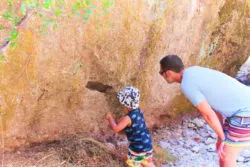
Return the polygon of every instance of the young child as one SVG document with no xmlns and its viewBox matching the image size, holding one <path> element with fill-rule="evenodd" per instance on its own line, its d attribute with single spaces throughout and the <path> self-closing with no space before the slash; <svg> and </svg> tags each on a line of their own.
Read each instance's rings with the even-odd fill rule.
<svg viewBox="0 0 250 167">
<path fill-rule="evenodd" d="M 120 121 L 117 125 L 115 121 L 109 111 L 106 117 L 111 127 L 115 132 L 119 132 L 123 130 L 125 131 L 127 138 L 130 143 L 126 163 L 128 167 L 140 167 L 141 165 L 144 167 L 155 167 L 152 159 L 152 155 L 153 149 L 151 136 L 146 126 L 143 114 L 139 106 L 139 101 L 140 95 L 139 90 L 131 86 L 128 86 L 117 94 L 117 98 L 123 107 L 126 114 Z"/>
</svg>

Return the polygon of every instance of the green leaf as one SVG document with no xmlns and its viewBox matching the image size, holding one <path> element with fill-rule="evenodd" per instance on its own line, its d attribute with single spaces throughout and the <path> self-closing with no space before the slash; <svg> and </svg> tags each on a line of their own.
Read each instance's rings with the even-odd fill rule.
<svg viewBox="0 0 250 167">
<path fill-rule="evenodd" d="M 41 4 L 37 1 L 36 2 L 36 7 L 40 7 Z"/>
<path fill-rule="evenodd" d="M 109 28 L 110 27 L 113 27 L 113 23 L 108 23 Z"/>
<path fill-rule="evenodd" d="M 13 18 L 15 19 L 11 20 L 13 28 L 15 25 L 16 27 L 16 24 L 20 22 L 21 19 L 19 18 Z"/>
<path fill-rule="evenodd" d="M 77 11 L 80 7 L 80 3 L 79 2 L 75 4 L 72 8 L 72 13 L 75 14 L 77 13 Z"/>
<path fill-rule="evenodd" d="M 14 23 L 18 23 L 21 19 L 19 18 L 15 18 L 14 21 Z"/>
<path fill-rule="evenodd" d="M 34 3 L 30 3 L 27 5 L 29 8 L 36 7 L 36 4 Z"/>
<path fill-rule="evenodd" d="M 99 24 L 98 26 L 97 24 L 96 29 L 99 30 L 100 28 Z"/>
<path fill-rule="evenodd" d="M 10 47 L 11 49 L 15 47 L 17 44 L 16 42 L 11 42 Z"/>
<path fill-rule="evenodd" d="M 43 19 L 45 18 L 43 14 L 39 14 L 39 17 Z"/>
<path fill-rule="evenodd" d="M 49 19 L 45 21 L 48 23 L 51 23 L 55 21 L 53 19 Z"/>
<path fill-rule="evenodd" d="M 56 0 L 60 3 L 63 3 L 65 1 L 63 0 Z"/>
<path fill-rule="evenodd" d="M 47 27 L 49 24 L 50 23 L 45 23 L 44 22 L 43 27 Z"/>
<path fill-rule="evenodd" d="M 80 14 L 81 13 L 78 12 L 74 13 L 75 15 L 80 16 Z"/>
<path fill-rule="evenodd" d="M 22 3 L 21 6 L 21 12 L 24 16 L 26 13 L 26 4 Z"/>
<path fill-rule="evenodd" d="M 92 2 L 92 0 L 86 0 L 85 3 L 86 1 L 86 5 L 90 5 Z"/>
<path fill-rule="evenodd" d="M 103 13 L 106 14 L 108 13 L 108 9 L 104 8 L 103 9 Z"/>
<path fill-rule="evenodd" d="M 40 31 L 39 29 L 39 33 L 42 34 L 48 35 L 49 34 L 46 30 L 45 32 L 44 26 Z"/>
<path fill-rule="evenodd" d="M 58 24 L 54 24 L 53 26 L 53 30 L 56 30 L 58 28 Z"/>
<path fill-rule="evenodd" d="M 61 10 L 59 9 L 55 9 L 55 12 L 56 16 L 60 16 L 61 12 Z"/>
<path fill-rule="evenodd" d="M 15 0 L 9 0 L 9 7 L 11 7 L 12 9 L 13 5 L 13 1 Z"/>
<path fill-rule="evenodd" d="M 80 2 L 78 2 L 75 4 L 77 8 L 80 8 L 82 6 Z"/>
<path fill-rule="evenodd" d="M 51 0 L 44 0 L 43 6 L 45 9 L 49 9 L 51 5 Z"/>
<path fill-rule="evenodd" d="M 90 9 L 86 9 L 86 13 L 89 15 L 90 15 L 94 12 Z"/>
<path fill-rule="evenodd" d="M 4 26 L 0 25 L 0 30 L 3 30 L 4 28 Z"/>
<path fill-rule="evenodd" d="M 2 54 L 0 54 L 0 62 L 2 62 L 5 58 L 6 57 Z"/>
<path fill-rule="evenodd" d="M 10 36 L 10 41 L 11 41 L 15 40 L 18 36 L 19 35 L 17 31 L 16 30 L 12 30 Z"/>
<path fill-rule="evenodd" d="M 44 24 L 43 22 L 43 27 L 48 27 L 50 23 L 54 22 L 54 20 L 52 19 L 47 19 L 49 20 L 45 20 Z"/>
<path fill-rule="evenodd" d="M 85 13 L 87 14 L 84 14 L 83 19 L 87 21 L 89 20 L 89 14 Z"/>
<path fill-rule="evenodd" d="M 104 0 L 103 2 L 103 6 L 107 8 L 113 6 L 114 2 L 109 0 Z"/>
<path fill-rule="evenodd" d="M 12 16 L 10 12 L 8 11 L 6 11 L 2 16 L 6 19 L 12 18 Z"/>
</svg>

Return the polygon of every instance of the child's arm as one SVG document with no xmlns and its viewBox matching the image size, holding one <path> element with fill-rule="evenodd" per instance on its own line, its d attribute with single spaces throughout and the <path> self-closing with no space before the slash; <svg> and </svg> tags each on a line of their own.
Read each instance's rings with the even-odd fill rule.
<svg viewBox="0 0 250 167">
<path fill-rule="evenodd" d="M 117 124 L 110 113 L 107 113 L 106 119 L 107 119 L 111 127 L 115 132 L 119 132 L 125 128 L 126 126 L 131 125 L 131 119 L 127 116 L 123 117 L 118 124 Z"/>
</svg>

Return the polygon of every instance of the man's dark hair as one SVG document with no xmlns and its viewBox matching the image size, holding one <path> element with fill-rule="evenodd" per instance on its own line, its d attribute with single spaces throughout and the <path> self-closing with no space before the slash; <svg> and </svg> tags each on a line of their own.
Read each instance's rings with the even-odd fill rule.
<svg viewBox="0 0 250 167">
<path fill-rule="evenodd" d="M 168 55 L 166 56 L 160 60 L 160 63 L 163 71 L 171 70 L 175 72 L 180 72 L 183 68 L 184 70 L 184 66 L 182 60 L 176 55 Z"/>
</svg>

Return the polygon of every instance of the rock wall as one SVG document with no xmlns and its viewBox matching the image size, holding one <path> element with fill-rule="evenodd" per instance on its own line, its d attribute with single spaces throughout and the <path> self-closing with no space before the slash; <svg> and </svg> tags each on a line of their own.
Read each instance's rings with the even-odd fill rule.
<svg viewBox="0 0 250 167">
<path fill-rule="evenodd" d="M 47 34 L 37 32 L 41 27 L 41 18 L 34 13 L 18 30 L 20 34 L 17 40 L 17 45 L 13 48 L 5 51 L 6 57 L 0 64 L 1 80 L 0 84 L 1 130 L 1 145 L 3 150 L 10 150 L 19 146 L 24 146 L 34 142 L 53 140 L 63 136 L 83 132 L 104 134 L 108 128 L 105 118 L 106 111 L 110 111 L 118 118 L 122 114 L 119 105 L 115 97 L 115 93 L 126 85 L 133 85 L 139 88 L 141 92 L 141 106 L 144 110 L 147 123 L 150 127 L 163 125 L 186 111 L 193 111 L 192 106 L 181 94 L 177 85 L 168 85 L 159 75 L 159 60 L 167 54 L 179 54 L 187 66 L 197 64 L 221 70 L 233 76 L 240 65 L 249 55 L 249 29 L 248 24 L 249 5 L 247 0 L 217 0 L 213 1 L 195 0 L 164 0 L 160 1 L 142 0 L 136 1 L 128 0 L 126 1 L 115 1 L 115 5 L 104 16 L 95 11 L 87 22 L 77 17 L 65 17 L 58 20 L 58 26 L 56 30 L 49 26 Z M 5 41 L 7 32 L 0 34 L 1 41 Z M 93 1 L 97 7 L 101 6 L 101 1 Z"/>
<path fill-rule="evenodd" d="M 240 81 L 242 83 L 248 86 L 250 86 L 250 56 L 249 56 L 246 62 L 241 66 L 239 71 L 237 72 L 236 79 Z"/>
</svg>

